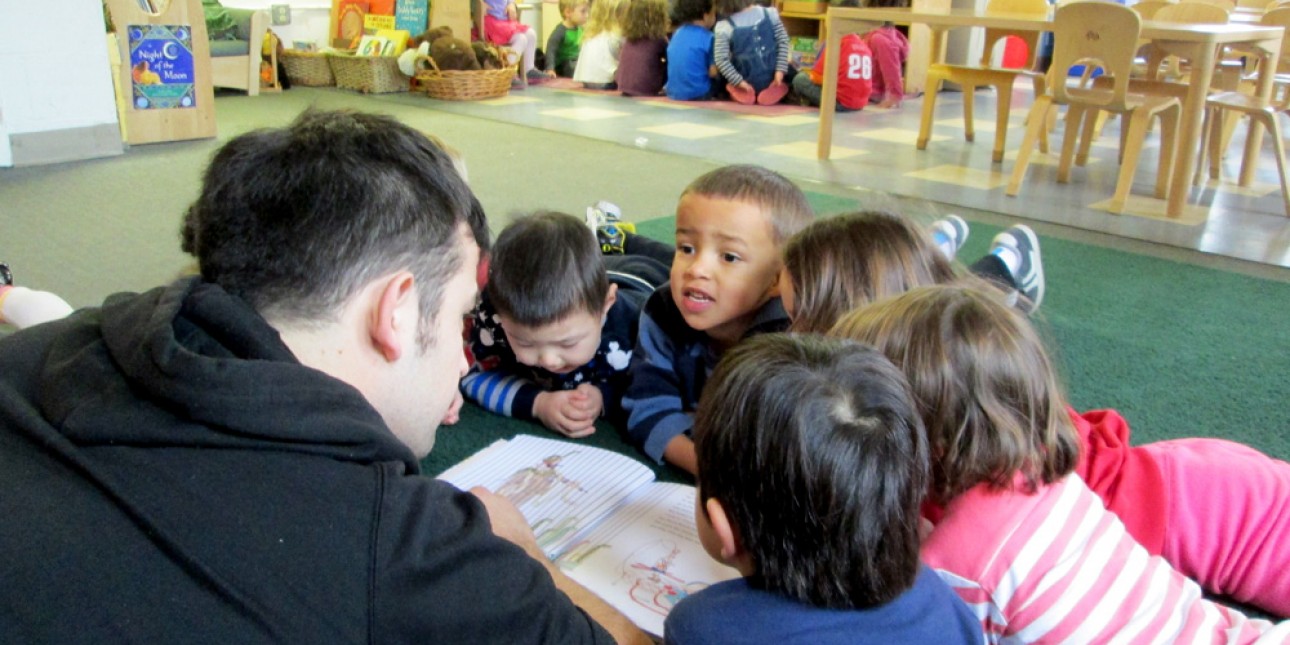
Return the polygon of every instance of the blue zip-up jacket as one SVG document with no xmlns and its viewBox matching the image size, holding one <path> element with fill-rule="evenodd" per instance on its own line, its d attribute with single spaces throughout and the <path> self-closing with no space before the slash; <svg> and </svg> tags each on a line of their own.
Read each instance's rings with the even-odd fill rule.
<svg viewBox="0 0 1290 645">
<path fill-rule="evenodd" d="M 693 415 L 706 380 L 720 357 L 707 334 L 689 327 L 672 299 L 669 284 L 664 284 L 654 291 L 642 311 L 632 368 L 632 378 L 622 402 L 628 416 L 627 425 L 628 434 L 650 458 L 662 464 L 664 449 L 675 436 L 689 433 L 693 426 Z M 744 337 L 787 330 L 790 321 L 779 298 L 773 298 L 762 306 Z"/>
</svg>

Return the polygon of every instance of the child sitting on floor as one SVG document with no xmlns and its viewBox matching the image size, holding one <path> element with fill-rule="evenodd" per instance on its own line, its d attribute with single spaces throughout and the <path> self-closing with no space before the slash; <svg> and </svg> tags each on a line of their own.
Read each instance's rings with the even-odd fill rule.
<svg viewBox="0 0 1290 645">
<path fill-rule="evenodd" d="M 625 42 L 622 47 L 616 78 L 618 89 L 626 96 L 658 96 L 665 86 L 667 69 L 666 59 L 668 43 L 669 20 L 667 0 L 632 0 L 624 26 Z"/>
<path fill-rule="evenodd" d="M 713 54 L 713 39 L 712 28 L 715 22 L 715 11 L 712 0 L 675 0 L 672 11 L 672 20 L 679 26 L 670 39 L 667 51 L 667 74 L 666 93 L 669 98 L 675 100 L 707 100 L 715 97 L 714 79 L 717 75 Z"/>
<path fill-rule="evenodd" d="M 814 218 L 803 191 L 780 174 L 755 165 L 732 165 L 713 170 L 696 179 L 683 191 L 677 207 L 675 256 L 671 265 L 670 282 L 652 293 L 642 312 L 631 383 L 624 398 L 629 436 L 655 461 L 667 461 L 693 474 L 696 468 L 693 444 L 689 436 L 693 423 L 692 416 L 707 376 L 722 353 L 747 336 L 786 329 L 788 321 L 778 298 L 782 243 Z"/>
<path fill-rule="evenodd" d="M 905 372 L 920 409 L 933 457 L 932 480 L 924 514 L 934 527 L 923 542 L 922 557 L 968 602 L 990 638 L 1011 642 L 1105 642 L 1109 641 L 1215 643 L 1283 642 L 1290 634 L 1290 622 L 1275 626 L 1204 599 L 1200 588 L 1158 555 L 1151 555 L 1078 475 L 1082 445 L 1051 361 L 1029 320 L 989 291 L 971 286 L 923 287 L 851 312 L 834 327 L 830 334 L 872 344 Z M 1224 449 L 1216 453 L 1180 454 L 1159 464 L 1176 491 L 1167 505 L 1183 521 L 1165 542 L 1207 541 L 1232 531 L 1250 538 L 1228 544 L 1242 552 L 1213 551 L 1200 566 L 1215 570 L 1235 569 L 1280 602 L 1288 597 L 1281 539 L 1286 531 L 1287 480 L 1284 467 Z M 1244 459 L 1239 466 L 1222 463 L 1234 455 Z M 1200 466 L 1207 457 L 1211 465 L 1184 472 L 1184 466 Z M 1139 498 L 1137 506 L 1163 501 Z"/>
<path fill-rule="evenodd" d="M 774 8 L 761 6 L 753 0 L 715 0 L 718 13 L 727 17 L 716 23 L 714 30 L 714 59 L 716 67 L 727 84 L 726 90 L 734 100 L 743 104 L 774 105 L 787 94 L 793 71 L 789 65 L 790 39 L 778 13 Z"/>
<path fill-rule="evenodd" d="M 624 41 L 623 26 L 631 0 L 596 0 L 592 5 L 589 19 L 585 29 L 583 42 L 573 78 L 582 83 L 584 88 L 602 90 L 617 90 L 615 78 Z"/>
<path fill-rule="evenodd" d="M 61 298 L 53 293 L 13 285 L 13 277 L 8 265 L 0 262 L 0 324 L 9 324 L 20 329 L 46 322 L 63 318 L 72 313 L 73 308 Z"/>
<path fill-rule="evenodd" d="M 899 108 L 904 98 L 903 66 L 908 58 L 910 47 L 907 37 L 890 22 L 883 25 L 867 33 L 863 37 L 872 54 L 874 63 L 873 90 L 869 100 L 881 108 Z M 877 7 L 908 7 L 908 0 L 870 0 L 866 6 Z"/>
<path fill-rule="evenodd" d="M 858 34 L 847 34 L 841 38 L 835 103 L 836 109 L 843 112 L 863 109 L 868 103 L 872 91 L 873 63 L 871 53 L 864 39 Z M 813 67 L 806 73 L 799 73 L 793 78 L 792 90 L 804 105 L 819 107 L 822 101 L 823 83 L 825 63 L 825 51 L 821 50 Z"/>
<path fill-rule="evenodd" d="M 535 55 L 538 35 L 526 25 L 518 21 L 518 8 L 513 0 L 484 0 L 486 9 L 484 20 L 485 38 L 492 43 L 509 47 L 521 54 L 522 64 L 519 73 L 524 82 L 535 83 L 544 80 L 547 76 L 535 68 Z"/>
<path fill-rule="evenodd" d="M 589 3 L 585 0 L 560 0 L 558 6 L 563 21 L 552 30 L 545 51 L 545 70 L 547 75 L 552 78 L 558 77 L 569 78 L 573 76 L 580 53 L 583 34 L 583 26 L 588 20 Z"/>
<path fill-rule="evenodd" d="M 668 245 L 634 235 L 625 243 L 624 254 L 603 256 L 596 236 L 583 220 L 561 213 L 541 212 L 514 221 L 501 232 L 491 253 L 488 282 L 472 318 L 469 334 L 473 365 L 460 386 L 466 397 L 494 413 L 537 421 L 569 437 L 583 437 L 595 432 L 594 421 L 603 416 L 620 421 L 621 397 L 627 382 L 641 306 L 656 287 L 666 281 L 671 249 Z"/>
<path fill-rule="evenodd" d="M 715 584 L 681 600 L 668 615 L 664 633 L 667 644 L 728 643 L 822 644 L 868 642 L 962 644 L 982 643 L 982 633 L 973 615 L 942 580 L 919 561 L 919 509 L 928 481 L 928 446 L 917 410 L 901 372 L 872 347 L 810 335 L 769 334 L 745 341 L 722 358 L 704 392 L 693 430 L 699 467 L 695 516 L 701 543 L 712 557 L 739 570 L 745 577 Z"/>
</svg>

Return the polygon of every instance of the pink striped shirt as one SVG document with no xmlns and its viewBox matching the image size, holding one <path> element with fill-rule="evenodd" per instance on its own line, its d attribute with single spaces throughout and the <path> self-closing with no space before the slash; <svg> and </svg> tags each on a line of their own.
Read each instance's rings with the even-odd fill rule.
<svg viewBox="0 0 1290 645">
<path fill-rule="evenodd" d="M 1204 599 L 1198 585 L 1172 569 L 1161 557 L 1151 555 L 1128 535 L 1122 523 L 1078 477 L 1073 475 L 1032 495 L 977 486 L 949 504 L 922 547 L 922 558 L 959 594 L 981 621 L 989 643 L 1282 643 L 1290 641 L 1290 620 L 1275 626 Z"/>
</svg>

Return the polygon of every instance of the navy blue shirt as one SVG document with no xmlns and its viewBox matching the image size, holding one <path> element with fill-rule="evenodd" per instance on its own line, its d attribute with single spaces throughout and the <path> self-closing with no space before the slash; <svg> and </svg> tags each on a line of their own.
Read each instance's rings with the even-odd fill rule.
<svg viewBox="0 0 1290 645">
<path fill-rule="evenodd" d="M 870 643 L 893 645 L 900 643 L 933 643 L 937 645 L 974 645 L 984 642 L 980 623 L 958 596 L 930 569 L 923 565 L 913 587 L 892 601 L 876 607 L 845 610 L 820 608 L 795 601 L 778 594 L 754 588 L 743 578 L 718 583 L 685 598 L 674 607 L 665 621 L 664 643 L 686 645 L 706 643 L 791 645 L 797 643 L 815 645 Z"/>
</svg>

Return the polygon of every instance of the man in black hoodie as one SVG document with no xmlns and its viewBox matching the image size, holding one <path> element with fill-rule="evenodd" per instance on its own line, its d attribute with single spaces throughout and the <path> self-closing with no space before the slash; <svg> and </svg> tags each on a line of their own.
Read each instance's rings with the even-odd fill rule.
<svg viewBox="0 0 1290 645">
<path fill-rule="evenodd" d="M 233 139 L 215 154 L 183 226 L 184 247 L 198 258 L 201 275 L 141 294 L 114 294 L 103 305 L 0 339 L 0 622 L 6 642 L 602 642 L 644 638 L 627 620 L 550 565 L 513 505 L 480 489 L 473 495 L 419 475 L 418 462 L 433 446 L 436 426 L 452 409 L 458 380 L 466 368 L 461 342 L 461 317 L 476 303 L 476 268 L 488 235 L 483 212 L 441 148 L 393 119 L 357 113 L 307 112 L 286 128 L 251 132 Z"/>
</svg>

